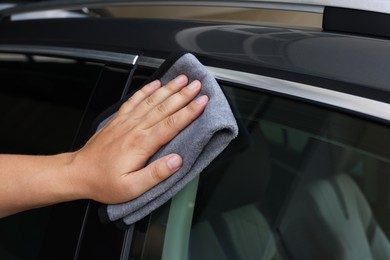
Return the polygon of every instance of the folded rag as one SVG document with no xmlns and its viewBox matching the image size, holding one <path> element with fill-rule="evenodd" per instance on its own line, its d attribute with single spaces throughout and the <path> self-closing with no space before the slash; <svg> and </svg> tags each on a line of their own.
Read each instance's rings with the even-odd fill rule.
<svg viewBox="0 0 390 260">
<path fill-rule="evenodd" d="M 178 58 L 168 59 L 163 63 L 158 71 L 154 74 L 153 78 L 159 78 L 163 85 L 167 83 L 181 74 L 185 74 L 188 78 L 190 82 L 196 79 L 202 83 L 202 89 L 199 95 L 206 94 L 209 98 L 209 102 L 205 110 L 202 115 L 186 128 L 180 132 L 177 136 L 152 156 L 148 163 L 152 162 L 161 157 L 171 153 L 176 153 L 182 156 L 183 160 L 183 166 L 174 174 L 167 179 L 140 196 L 128 202 L 119 204 L 103 206 L 99 211 L 100 218 L 104 222 L 119 220 L 120 224 L 130 225 L 144 217 L 170 199 L 214 160 L 228 145 L 238 135 L 238 127 L 229 105 L 224 95 L 217 82 L 204 66 L 191 54 L 187 53 Z M 108 117 L 99 125 L 98 130 L 108 122 L 111 117 Z"/>
</svg>

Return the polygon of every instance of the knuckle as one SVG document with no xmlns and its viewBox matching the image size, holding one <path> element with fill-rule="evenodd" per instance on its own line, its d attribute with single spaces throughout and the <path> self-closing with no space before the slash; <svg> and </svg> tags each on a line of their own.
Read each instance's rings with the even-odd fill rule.
<svg viewBox="0 0 390 260">
<path fill-rule="evenodd" d="M 176 130 L 178 130 L 178 127 L 177 122 L 174 116 L 170 115 L 172 116 L 167 117 L 165 121 L 165 123 L 166 127 Z"/>
<path fill-rule="evenodd" d="M 186 87 L 177 92 L 177 96 L 182 99 L 185 100 L 192 99 L 196 93 L 188 88 Z"/>
<path fill-rule="evenodd" d="M 133 97 L 130 97 L 126 102 L 122 104 L 118 112 L 120 113 L 128 111 L 132 108 L 132 103 L 134 99 Z"/>
<path fill-rule="evenodd" d="M 144 86 L 137 91 L 136 92 L 136 93 L 147 94 L 149 93 L 148 89 L 150 89 L 146 86 L 148 85 L 146 85 Z"/>
<path fill-rule="evenodd" d="M 140 98 L 142 98 L 150 95 L 151 93 L 151 91 L 145 86 L 135 93 L 135 95 L 140 96 Z"/>
<path fill-rule="evenodd" d="M 159 113 L 165 114 L 167 111 L 168 110 L 166 104 L 162 103 L 157 106 L 157 111 L 161 112 Z"/>
<path fill-rule="evenodd" d="M 112 126 L 113 129 L 115 129 L 115 128 L 123 125 L 124 124 L 123 115 L 122 117 L 119 113 L 117 114 L 111 119 L 107 125 L 107 127 Z"/>
<path fill-rule="evenodd" d="M 148 96 L 145 100 L 145 102 L 148 106 L 152 107 L 155 106 L 155 101 L 153 97 L 151 95 L 149 98 Z"/>
<path fill-rule="evenodd" d="M 197 104 L 196 106 L 194 102 L 191 102 L 190 104 L 186 106 L 187 111 L 189 114 L 189 116 L 193 116 L 194 114 L 198 114 L 199 112 L 199 107 Z"/>
<path fill-rule="evenodd" d="M 135 100 L 137 96 L 137 93 L 135 93 L 135 94 L 129 97 L 125 103 L 125 104 L 129 102 L 131 102 Z"/>
<path fill-rule="evenodd" d="M 159 166 L 157 164 L 153 164 L 151 168 L 151 176 L 154 182 L 159 182 L 164 179 L 164 175 L 161 167 L 157 167 Z"/>
<path fill-rule="evenodd" d="M 179 99 L 184 100 L 186 100 L 192 97 L 191 95 L 192 94 L 188 92 L 187 89 L 183 89 L 177 93 L 179 95 L 177 95 Z"/>
</svg>

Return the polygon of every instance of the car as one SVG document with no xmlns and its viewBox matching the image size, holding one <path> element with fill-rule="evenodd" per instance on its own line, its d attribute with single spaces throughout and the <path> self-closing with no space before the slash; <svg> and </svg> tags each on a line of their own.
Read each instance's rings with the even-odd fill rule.
<svg viewBox="0 0 390 260">
<path fill-rule="evenodd" d="M 203 172 L 172 199 L 138 222 L 123 229 L 114 223 L 102 224 L 98 217 L 99 203 L 87 200 L 70 202 L 31 210 L 0 219 L 0 259 L 161 259 L 165 260 L 270 259 L 302 260 L 311 259 L 390 259 L 390 26 L 390 5 L 381 1 L 296 1 L 167 1 L 84 1 L 19 3 L 0 11 L 0 107 L 2 124 L 0 130 L 0 152 L 12 154 L 52 154 L 75 150 L 83 146 L 94 131 L 98 115 L 142 85 L 172 53 L 179 51 L 193 53 L 216 78 L 228 100 L 239 126 L 239 136 Z"/>
</svg>

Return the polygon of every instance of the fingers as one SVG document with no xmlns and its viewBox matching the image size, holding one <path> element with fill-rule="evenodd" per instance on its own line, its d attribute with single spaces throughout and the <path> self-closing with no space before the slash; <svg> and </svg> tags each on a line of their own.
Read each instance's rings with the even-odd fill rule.
<svg viewBox="0 0 390 260">
<path fill-rule="evenodd" d="M 171 81 L 166 85 L 148 97 L 133 110 L 132 113 L 135 118 L 142 118 L 153 110 L 157 107 L 159 107 L 161 103 L 166 103 L 167 99 L 179 91 L 188 84 L 188 79 L 185 75 L 180 75 Z M 144 119 L 141 121 L 146 122 Z"/>
<path fill-rule="evenodd" d="M 169 97 L 164 101 L 160 103 L 150 110 L 144 117 L 141 127 L 145 128 L 149 128 L 175 113 L 187 105 L 190 101 L 194 99 L 196 95 L 200 92 L 201 88 L 201 84 L 197 79 L 185 87 L 178 92 L 174 94 Z"/>
<path fill-rule="evenodd" d="M 154 145 L 157 146 L 153 149 L 157 149 L 168 142 L 173 138 L 181 131 L 185 128 L 198 117 L 199 117 L 204 110 L 208 102 L 208 97 L 204 95 L 199 97 L 188 105 L 172 115 L 167 117 L 152 128 L 152 132 L 151 136 L 156 137 L 153 141 Z"/>
<path fill-rule="evenodd" d="M 188 78 L 184 75 L 180 75 L 172 80 L 166 85 L 162 88 L 160 88 L 161 84 L 159 81 L 154 81 L 148 84 L 140 90 L 135 93 L 132 97 L 121 106 L 126 107 L 120 112 L 127 113 L 131 111 L 133 118 L 142 117 L 169 97 L 174 94 L 188 84 Z"/>
<path fill-rule="evenodd" d="M 124 113 L 128 113 L 131 111 L 144 100 L 151 95 L 158 89 L 160 88 L 161 84 L 160 80 L 156 80 L 151 82 L 143 87 L 138 91 L 131 96 L 125 103 L 123 103 L 119 111 L 118 112 L 119 114 Z"/>
<path fill-rule="evenodd" d="M 137 184 L 132 186 L 131 191 L 131 195 L 134 199 L 139 196 L 156 185 L 170 176 L 182 167 L 183 161 L 179 155 L 175 154 L 171 154 L 157 160 L 150 164 L 146 167 L 136 172 L 131 173 L 127 176 L 130 184 Z"/>
</svg>

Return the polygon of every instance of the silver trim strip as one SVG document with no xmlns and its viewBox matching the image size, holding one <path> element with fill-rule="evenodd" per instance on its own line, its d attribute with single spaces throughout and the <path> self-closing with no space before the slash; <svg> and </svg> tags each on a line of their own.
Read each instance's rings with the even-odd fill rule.
<svg viewBox="0 0 390 260">
<path fill-rule="evenodd" d="M 157 69 L 164 61 L 165 60 L 157 58 L 142 56 L 140 56 L 138 60 L 137 64 L 143 66 Z"/>
<path fill-rule="evenodd" d="M 390 104 L 341 92 L 317 87 L 310 85 L 279 79 L 249 73 L 214 67 L 206 66 L 209 71 L 213 74 L 216 79 L 234 83 L 241 84 L 257 88 L 301 98 L 314 101 L 320 103 L 337 107 L 380 118 L 385 120 L 390 121 Z M 138 64 L 154 68 L 158 68 L 164 60 L 147 57 L 140 57 Z"/>
<path fill-rule="evenodd" d="M 43 55 L 51 55 L 67 57 L 88 59 L 100 61 L 120 63 L 130 65 L 135 65 L 139 56 L 137 55 L 105 51 L 86 49 L 77 48 L 57 47 L 46 46 L 24 45 L 0 45 L 0 52 L 23 53 Z"/>
<path fill-rule="evenodd" d="M 207 67 L 217 79 L 241 84 L 288 95 L 310 100 L 329 105 L 361 113 L 390 121 L 390 104 L 383 102 L 332 90 L 317 87 L 300 83 L 247 73 L 212 67 Z"/>
</svg>

